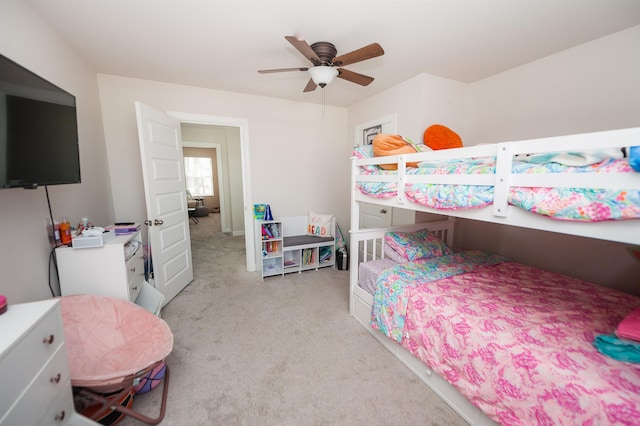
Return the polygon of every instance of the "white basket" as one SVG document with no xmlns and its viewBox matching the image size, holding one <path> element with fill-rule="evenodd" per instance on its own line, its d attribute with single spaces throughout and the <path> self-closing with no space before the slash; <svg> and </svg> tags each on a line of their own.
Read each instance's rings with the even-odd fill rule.
<svg viewBox="0 0 640 426">
<path fill-rule="evenodd" d="M 145 281 L 143 284 L 142 288 L 135 301 L 136 304 L 146 309 L 151 312 L 156 316 L 161 317 L 161 309 L 163 305 L 165 299 L 163 294 L 147 282 Z"/>
</svg>

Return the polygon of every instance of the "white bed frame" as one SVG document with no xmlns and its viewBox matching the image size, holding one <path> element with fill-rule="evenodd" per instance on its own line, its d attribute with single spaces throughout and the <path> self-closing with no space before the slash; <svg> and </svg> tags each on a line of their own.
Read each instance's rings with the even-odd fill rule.
<svg viewBox="0 0 640 426">
<path fill-rule="evenodd" d="M 371 328 L 369 324 L 371 317 L 372 295 L 358 286 L 358 264 L 360 260 L 365 261 L 384 258 L 384 233 L 393 230 L 410 232 L 426 228 L 437 235 L 451 247 L 453 243 L 455 218 L 445 220 L 385 228 L 373 228 L 351 231 L 350 284 L 350 313 L 381 343 L 418 377 L 470 424 L 475 425 L 495 425 L 493 421 L 472 404 L 449 383 L 434 372 L 398 344 L 378 331 Z"/>
<path fill-rule="evenodd" d="M 507 204 L 509 186 L 550 187 L 623 188 L 631 190 L 640 190 L 640 173 L 614 174 L 595 173 L 589 174 L 543 174 L 521 175 L 511 173 L 513 155 L 626 147 L 640 145 L 640 128 L 627 129 L 479 146 L 368 159 L 352 159 L 350 254 L 350 313 L 378 340 L 440 397 L 470 424 L 477 425 L 496 424 L 491 419 L 469 401 L 450 384 L 395 342 L 370 327 L 372 296 L 358 286 L 358 266 L 360 262 L 383 257 L 384 233 L 390 230 L 400 230 L 409 231 L 427 228 L 438 235 L 452 247 L 455 217 L 465 218 L 606 240 L 636 245 L 640 244 L 640 219 L 591 223 L 554 220 Z M 408 201 L 404 196 L 404 185 L 411 182 L 494 186 L 494 204 L 488 207 L 464 210 L 444 211 L 418 205 Z M 420 211 L 450 216 L 448 220 L 397 227 L 372 229 L 360 229 L 360 202 Z M 406 175 L 406 163 L 461 158 L 485 157 L 496 156 L 496 175 Z M 390 199 L 383 199 L 365 196 L 356 187 L 356 182 L 395 182 L 398 186 L 398 195 Z M 360 166 L 385 164 L 396 163 L 398 167 L 398 175 L 372 176 L 360 174 Z"/>
<path fill-rule="evenodd" d="M 626 129 L 485 145 L 471 147 L 365 159 L 352 158 L 352 176 L 351 189 L 355 188 L 357 182 L 395 182 L 398 186 L 398 195 L 389 199 L 369 197 L 356 190 L 352 190 L 351 217 L 351 227 L 355 230 L 359 229 L 359 203 L 363 202 L 387 206 L 510 225 L 632 244 L 640 244 L 640 219 L 620 221 L 606 221 L 595 223 L 555 220 L 508 205 L 507 199 L 510 186 L 596 188 L 640 190 L 640 173 L 579 173 L 511 174 L 513 156 L 517 154 L 558 152 L 563 151 L 583 151 L 591 149 L 616 148 L 640 145 L 640 128 Z M 404 185 L 415 182 L 445 184 L 484 185 L 494 186 L 494 203 L 487 207 L 462 210 L 444 211 L 415 204 L 407 200 L 404 195 Z M 406 175 L 406 163 L 475 157 L 496 157 L 496 174 L 488 175 Z M 375 176 L 360 174 L 360 165 L 398 164 L 398 174 Z"/>
</svg>

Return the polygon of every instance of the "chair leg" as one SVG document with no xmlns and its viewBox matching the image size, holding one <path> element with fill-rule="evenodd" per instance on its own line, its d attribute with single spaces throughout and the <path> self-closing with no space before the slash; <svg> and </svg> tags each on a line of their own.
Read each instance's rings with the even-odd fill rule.
<svg viewBox="0 0 640 426">
<path fill-rule="evenodd" d="M 170 373 L 169 368 L 165 362 L 165 371 L 162 396 L 159 416 L 155 418 L 149 417 L 131 409 L 118 404 L 114 405 L 113 403 L 115 399 L 113 397 L 107 398 L 101 395 L 99 395 L 87 389 L 82 389 L 78 395 L 84 400 L 102 404 L 103 408 L 92 417 L 95 417 L 103 414 L 110 409 L 132 417 L 144 423 L 151 425 L 157 425 L 162 421 L 165 415 Z M 129 389 L 122 392 L 131 390 Z"/>
</svg>

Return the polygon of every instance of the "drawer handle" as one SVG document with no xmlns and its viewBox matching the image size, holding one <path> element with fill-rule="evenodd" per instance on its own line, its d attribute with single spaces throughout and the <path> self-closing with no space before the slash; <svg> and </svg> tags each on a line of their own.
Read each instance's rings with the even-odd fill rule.
<svg viewBox="0 0 640 426">
<path fill-rule="evenodd" d="M 51 377 L 50 380 L 51 383 L 56 383 L 56 384 L 60 382 L 61 378 L 61 374 L 59 372 L 55 377 Z"/>
<path fill-rule="evenodd" d="M 55 416 L 55 420 L 59 422 L 64 420 L 65 416 L 65 412 L 64 410 Z"/>
<path fill-rule="evenodd" d="M 131 272 L 135 272 L 136 268 L 134 267 L 133 266 L 130 270 Z"/>
<path fill-rule="evenodd" d="M 48 344 L 52 344 L 54 341 L 54 335 L 52 334 L 43 339 L 43 343 Z"/>
</svg>

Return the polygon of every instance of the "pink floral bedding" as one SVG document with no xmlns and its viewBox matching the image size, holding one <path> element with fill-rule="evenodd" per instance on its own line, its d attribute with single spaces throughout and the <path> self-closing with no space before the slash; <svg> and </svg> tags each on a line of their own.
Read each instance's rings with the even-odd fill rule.
<svg viewBox="0 0 640 426">
<path fill-rule="evenodd" d="M 404 347 L 450 382 L 474 404 L 496 421 L 506 425 L 578 425 L 640 424 L 640 366 L 618 362 L 599 353 L 592 344 L 596 335 L 612 332 L 621 319 L 640 304 L 640 298 L 561 275 L 543 271 L 513 262 L 502 262 L 495 265 L 478 268 L 470 272 L 450 276 L 428 283 L 406 286 L 406 316 L 400 335 Z"/>
<path fill-rule="evenodd" d="M 621 190 L 580 188 L 534 188 L 512 187 L 508 196 L 508 202 L 525 210 L 563 220 L 596 221 L 640 218 L 640 190 Z M 485 207 L 493 203 L 493 186 L 444 185 L 420 183 L 406 183 L 405 194 L 410 201 L 423 206 L 444 210 L 455 210 Z M 626 159 L 615 159 L 611 158 L 592 165 L 577 167 L 551 162 L 547 163 L 532 163 L 524 161 L 514 161 L 512 172 L 520 174 L 563 173 L 635 173 Z M 447 174 L 495 174 L 495 158 L 480 158 L 479 159 L 459 160 L 429 164 L 421 163 L 419 168 L 407 168 L 407 175 Z M 397 187 L 396 183 L 380 182 L 358 182 L 355 187 L 365 195 L 377 198 L 391 198 L 397 195 Z M 364 166 L 360 172 L 365 175 L 397 174 L 397 171 L 382 170 L 375 166 Z M 358 158 L 369 158 L 374 155 L 362 146 L 352 154 Z"/>
</svg>

